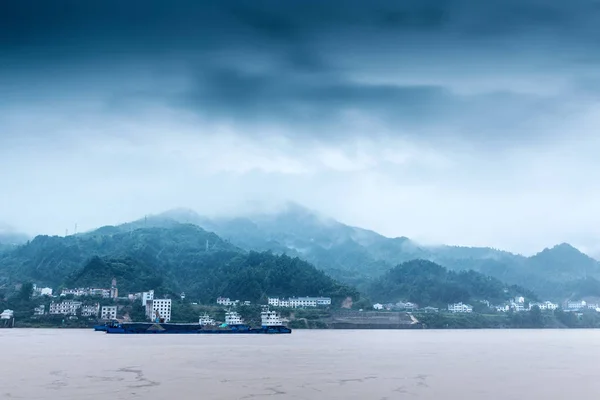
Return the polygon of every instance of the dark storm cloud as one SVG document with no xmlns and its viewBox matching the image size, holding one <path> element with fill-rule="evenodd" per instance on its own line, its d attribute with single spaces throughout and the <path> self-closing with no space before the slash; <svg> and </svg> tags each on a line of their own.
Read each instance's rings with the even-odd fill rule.
<svg viewBox="0 0 600 400">
<path fill-rule="evenodd" d="M 368 1 L 353 0 L 337 1 L 298 0 L 278 1 L 114 1 L 54 1 L 12 0 L 3 3 L 0 24 L 0 71 L 17 74 L 52 73 L 67 70 L 96 82 L 103 76 L 114 76 L 116 66 L 129 63 L 154 70 L 154 86 L 125 91 L 120 88 L 124 81 L 108 82 L 114 92 L 109 98 L 121 104 L 137 101 L 141 93 L 205 115 L 239 121 L 297 123 L 314 128 L 337 122 L 347 110 L 366 113 L 398 128 L 425 131 L 440 125 L 477 135 L 484 128 L 509 129 L 535 111 L 555 115 L 561 110 L 557 99 L 497 91 L 473 95 L 458 95 L 443 84 L 361 82 L 352 77 L 357 74 L 376 76 L 369 68 L 381 66 L 398 75 L 434 64 L 447 65 L 454 75 L 470 75 L 462 65 L 480 57 L 486 68 L 515 58 L 516 70 L 544 52 L 544 62 L 570 68 L 576 54 L 580 63 L 594 67 L 600 30 L 598 1 L 515 0 L 495 1 L 468 0 Z M 187 77 L 188 86 L 167 93 L 166 75 Z M 169 72 L 161 75 L 159 66 L 166 66 Z"/>
</svg>

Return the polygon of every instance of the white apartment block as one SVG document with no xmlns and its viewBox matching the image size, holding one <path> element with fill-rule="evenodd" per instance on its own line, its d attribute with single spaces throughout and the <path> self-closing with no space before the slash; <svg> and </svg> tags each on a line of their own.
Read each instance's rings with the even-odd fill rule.
<svg viewBox="0 0 600 400">
<path fill-rule="evenodd" d="M 452 312 L 453 313 L 471 313 L 472 311 L 472 306 L 467 304 L 463 304 L 461 301 L 460 303 L 450 304 L 448 306 L 448 311 Z"/>
<path fill-rule="evenodd" d="M 101 319 L 104 320 L 115 320 L 117 315 L 117 306 L 102 306 L 101 311 Z"/>
<path fill-rule="evenodd" d="M 566 305 L 566 309 L 571 310 L 579 310 L 587 307 L 587 302 L 583 300 L 579 301 L 567 301 Z"/>
<path fill-rule="evenodd" d="M 156 313 L 158 312 L 160 318 L 164 319 L 164 322 L 169 322 L 171 319 L 171 309 L 172 299 L 154 299 L 147 302 L 146 305 L 146 315 L 149 319 L 154 320 L 156 319 Z"/>
<path fill-rule="evenodd" d="M 64 302 L 57 303 L 51 302 L 49 309 L 49 314 L 56 315 L 76 315 L 78 309 L 82 307 L 82 302 L 74 301 L 62 301 Z"/>
<path fill-rule="evenodd" d="M 81 316 L 86 317 L 97 317 L 100 309 L 100 307 L 98 303 L 91 305 L 83 305 L 81 308 Z"/>
<path fill-rule="evenodd" d="M 72 295 L 76 297 L 87 296 L 97 296 L 105 298 L 111 298 L 111 293 L 110 289 L 96 288 L 77 288 L 73 289 L 63 289 L 60 296 Z M 50 288 L 50 290 L 50 296 L 52 292 Z M 49 288 L 44 288 L 45 289 L 49 289 Z"/>
<path fill-rule="evenodd" d="M 236 303 L 232 301 L 228 298 L 220 297 L 218 298 L 217 299 L 217 304 L 226 306 L 230 306 Z"/>
<path fill-rule="evenodd" d="M 331 298 L 327 297 L 301 297 L 285 299 L 281 299 L 273 297 L 268 297 L 268 304 L 272 306 L 279 307 L 284 307 L 301 308 L 308 307 L 327 306 L 331 305 Z"/>
<path fill-rule="evenodd" d="M 529 306 L 529 310 L 531 310 L 534 306 L 538 306 L 540 310 L 550 310 L 552 311 L 558 309 L 558 304 L 553 303 L 549 301 L 546 301 L 542 303 L 530 303 Z"/>
<path fill-rule="evenodd" d="M 42 288 L 35 285 L 34 286 L 34 295 L 39 296 L 47 295 L 48 296 L 52 296 L 52 292 L 53 292 L 52 288 L 46 287 Z"/>
<path fill-rule="evenodd" d="M 154 290 L 149 290 L 151 291 L 141 293 L 141 298 L 142 306 L 146 306 L 148 302 L 149 301 L 154 299 Z"/>
</svg>

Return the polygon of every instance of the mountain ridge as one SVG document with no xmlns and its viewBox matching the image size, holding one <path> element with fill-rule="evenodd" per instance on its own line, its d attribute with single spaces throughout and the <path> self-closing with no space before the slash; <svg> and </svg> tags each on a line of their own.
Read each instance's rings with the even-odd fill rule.
<svg viewBox="0 0 600 400">
<path fill-rule="evenodd" d="M 204 227 L 240 247 L 255 250 L 269 250 L 277 253 L 294 255 L 307 260 L 337 278 L 362 288 L 394 266 L 415 259 L 421 259 L 431 261 L 453 270 L 474 270 L 507 282 L 523 286 L 538 292 L 542 295 L 559 296 L 567 295 L 567 287 L 571 283 L 587 277 L 600 279 L 600 262 L 586 255 L 571 245 L 563 243 L 547 248 L 530 257 L 489 247 L 477 247 L 441 245 L 429 246 L 420 244 L 404 236 L 391 238 L 369 230 L 351 226 L 317 214 L 304 207 L 295 204 L 271 214 L 263 213 L 241 217 L 225 217 L 211 218 L 205 217 L 187 208 L 185 214 L 186 221 Z M 168 211 L 150 218 L 178 218 L 177 213 Z"/>
</svg>

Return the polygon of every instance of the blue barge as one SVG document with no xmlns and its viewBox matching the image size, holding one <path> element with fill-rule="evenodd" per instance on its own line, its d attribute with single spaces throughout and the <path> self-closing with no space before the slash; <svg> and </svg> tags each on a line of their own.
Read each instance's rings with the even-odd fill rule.
<svg viewBox="0 0 600 400">
<path fill-rule="evenodd" d="M 264 310 L 261 314 L 261 326 L 254 328 L 244 324 L 238 314 L 234 312 L 226 312 L 226 323 L 218 326 L 209 318 L 205 316 L 201 317 L 198 324 L 185 324 L 158 322 L 141 322 L 121 323 L 117 321 L 110 322 L 105 325 L 107 334 L 289 334 L 293 331 L 289 327 L 284 326 L 278 314 L 273 311 Z"/>
</svg>

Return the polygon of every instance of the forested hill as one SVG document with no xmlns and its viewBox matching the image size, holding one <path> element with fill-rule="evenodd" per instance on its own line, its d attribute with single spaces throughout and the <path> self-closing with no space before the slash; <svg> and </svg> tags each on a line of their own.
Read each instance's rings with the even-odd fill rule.
<svg viewBox="0 0 600 400">
<path fill-rule="evenodd" d="M 213 301 L 220 296 L 229 296 L 237 299 L 255 301 L 270 295 L 288 296 L 321 295 L 330 296 L 339 300 L 348 296 L 358 299 L 359 295 L 355 289 L 337 282 L 310 264 L 299 259 L 270 253 L 247 252 L 194 225 L 173 223 L 166 227 L 151 226 L 144 228 L 126 227 L 104 227 L 89 233 L 65 237 L 38 236 L 30 242 L 0 256 L 0 277 L 15 282 L 33 281 L 39 285 L 108 287 L 112 278 L 116 278 L 121 293 L 154 289 L 160 292 L 177 294 L 184 291 L 188 297 L 204 301 Z"/>
<path fill-rule="evenodd" d="M 517 286 L 508 286 L 497 279 L 472 271 L 451 271 L 435 263 L 424 260 L 413 260 L 399 265 L 390 270 L 370 286 L 369 293 L 373 300 L 384 302 L 408 301 L 416 303 L 422 306 L 438 306 L 445 307 L 448 303 L 465 302 L 475 302 L 479 300 L 487 300 L 493 303 L 500 303 L 516 296 L 524 296 L 531 300 L 536 300 L 536 294 Z"/>
<path fill-rule="evenodd" d="M 41 284 L 57 286 L 62 283 L 65 278 L 80 268 L 94 256 L 118 258 L 129 257 L 151 265 L 158 265 L 168 269 L 190 262 L 216 252 L 224 252 L 234 255 L 243 251 L 213 234 L 197 226 L 189 224 L 177 224 L 169 228 L 151 227 L 125 231 L 115 227 L 104 227 L 89 233 L 64 237 L 52 236 L 38 236 L 26 244 L 8 252 L 0 254 L 0 276 L 16 281 L 31 280 Z"/>
<path fill-rule="evenodd" d="M 452 270 L 474 270 L 497 278 L 502 281 L 526 287 L 547 298 L 561 300 L 585 292 L 600 297 L 600 289 L 596 291 L 595 279 L 600 279 L 600 263 L 567 244 L 561 244 L 544 250 L 531 258 L 487 247 L 435 246 L 423 246 L 405 237 L 389 238 L 372 231 L 347 225 L 323 216 L 297 205 L 291 204 L 287 208 L 273 213 L 249 215 L 245 217 L 204 218 L 191 210 L 177 209 L 149 218 L 144 222 L 161 225 L 170 223 L 174 220 L 196 224 L 247 250 L 266 250 L 298 256 L 312 263 L 334 277 L 366 290 L 369 284 L 395 265 L 415 259 L 429 260 Z"/>
<path fill-rule="evenodd" d="M 283 255 L 279 256 L 264 252 L 236 253 L 217 251 L 191 261 L 168 266 L 158 263 L 150 264 L 134 258 L 116 259 L 103 259 L 96 256 L 80 270 L 72 274 L 66 281 L 69 286 L 101 286 L 115 277 L 119 285 L 119 291 L 136 292 L 153 288 L 159 293 L 169 293 L 175 295 L 185 291 L 187 297 L 207 303 L 215 301 L 217 297 L 222 296 L 255 302 L 266 301 L 268 296 L 329 296 L 339 303 L 348 296 L 356 300 L 360 297 L 357 290 L 337 282 L 305 261 Z"/>
</svg>

